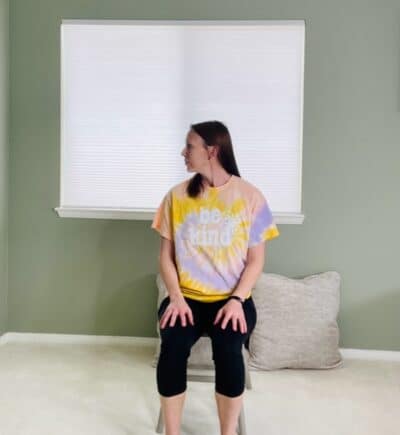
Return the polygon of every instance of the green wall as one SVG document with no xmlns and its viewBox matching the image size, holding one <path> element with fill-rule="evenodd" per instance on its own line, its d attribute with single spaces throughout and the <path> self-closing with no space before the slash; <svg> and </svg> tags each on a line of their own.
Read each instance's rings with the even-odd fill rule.
<svg viewBox="0 0 400 435">
<path fill-rule="evenodd" d="M 9 4 L 8 0 L 0 0 L 0 335 L 7 331 L 7 316 L 8 312 L 7 308 L 8 288 L 8 225 L 8 171 L 9 137 L 9 55 L 8 51 L 9 45 Z"/>
<path fill-rule="evenodd" d="M 59 204 L 59 27 L 61 18 L 107 19 L 306 19 L 303 167 L 303 210 L 306 216 L 303 225 L 280 225 L 281 236 L 268 244 L 265 271 L 298 277 L 329 270 L 337 270 L 342 276 L 341 310 L 339 317 L 341 347 L 400 350 L 399 318 L 400 308 L 400 281 L 397 274 L 400 240 L 398 221 L 400 173 L 400 88 L 399 9 L 397 0 L 381 2 L 347 1 L 332 2 L 288 0 L 256 1 L 131 1 L 37 0 L 33 2 L 13 0 L 10 7 L 11 91 L 11 144 L 9 280 L 9 331 L 155 336 L 155 310 L 156 290 L 154 281 L 160 238 L 150 227 L 150 221 L 132 221 L 60 218 L 51 209 Z"/>
</svg>

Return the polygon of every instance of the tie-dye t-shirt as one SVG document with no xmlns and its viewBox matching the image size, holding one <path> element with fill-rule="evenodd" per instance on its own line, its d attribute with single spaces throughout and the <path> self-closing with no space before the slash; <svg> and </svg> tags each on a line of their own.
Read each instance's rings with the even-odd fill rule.
<svg viewBox="0 0 400 435">
<path fill-rule="evenodd" d="M 224 185 L 216 187 L 209 186 L 196 198 L 192 198 L 185 192 L 190 179 L 184 181 L 171 188 L 164 197 L 155 215 L 151 227 L 159 232 L 161 236 L 173 241 L 175 250 L 175 259 L 181 291 L 185 297 L 206 302 L 212 302 L 227 298 L 235 289 L 245 268 L 248 248 L 280 235 L 275 224 L 267 201 L 259 189 L 240 177 L 233 175 Z"/>
</svg>

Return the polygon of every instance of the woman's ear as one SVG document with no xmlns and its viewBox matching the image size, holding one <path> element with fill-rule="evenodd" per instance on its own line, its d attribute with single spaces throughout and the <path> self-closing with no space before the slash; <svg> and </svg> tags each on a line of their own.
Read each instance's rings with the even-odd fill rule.
<svg viewBox="0 0 400 435">
<path fill-rule="evenodd" d="M 215 146 L 210 146 L 209 149 L 209 158 L 208 158 L 210 161 L 211 157 L 216 157 L 217 153 L 217 147 Z"/>
</svg>

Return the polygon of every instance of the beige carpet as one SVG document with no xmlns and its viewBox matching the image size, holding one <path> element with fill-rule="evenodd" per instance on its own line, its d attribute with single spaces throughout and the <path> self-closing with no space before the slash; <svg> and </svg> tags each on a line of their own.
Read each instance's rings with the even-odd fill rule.
<svg viewBox="0 0 400 435">
<path fill-rule="evenodd" d="M 9 342 L 0 345 L 0 435 L 141 435 L 154 434 L 159 408 L 155 379 L 155 369 L 150 365 L 153 355 L 154 344 L 93 345 L 89 344 L 50 344 Z M 330 370 L 282 370 L 266 372 L 251 371 L 253 389 L 245 392 L 245 410 L 248 435 L 400 435 L 400 362 L 372 361 L 345 359 L 343 367 Z M 189 382 L 182 426 L 182 435 L 219 435 L 213 383 Z"/>
</svg>

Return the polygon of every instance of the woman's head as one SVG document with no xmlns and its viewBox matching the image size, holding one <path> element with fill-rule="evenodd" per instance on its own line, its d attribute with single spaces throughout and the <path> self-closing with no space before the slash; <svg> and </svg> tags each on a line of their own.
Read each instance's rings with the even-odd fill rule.
<svg viewBox="0 0 400 435">
<path fill-rule="evenodd" d="M 226 172 L 240 177 L 239 171 L 236 162 L 230 135 L 228 129 L 222 122 L 216 121 L 207 121 L 202 123 L 192 124 L 186 138 L 186 145 L 181 154 L 185 159 L 188 171 L 196 172 L 196 175 L 190 180 L 187 191 L 191 197 L 196 197 L 202 188 L 202 178 L 201 174 L 210 164 L 209 160 L 214 159 L 215 163 L 223 168 Z"/>
</svg>

